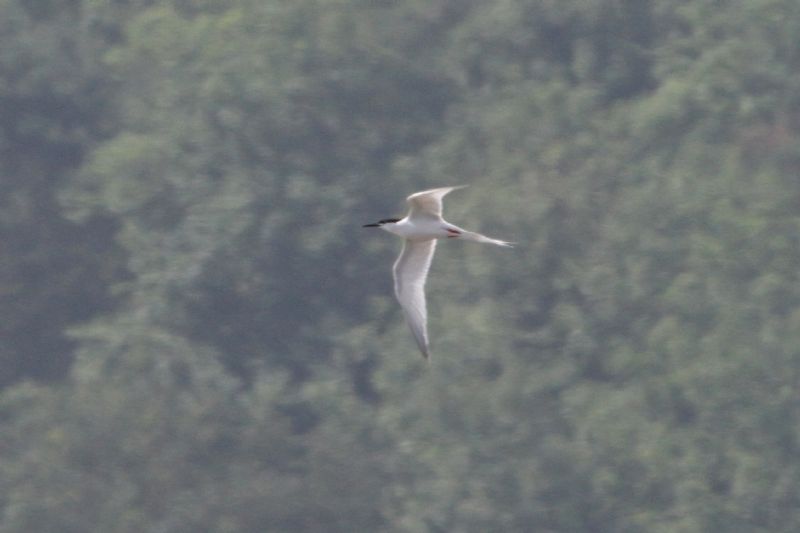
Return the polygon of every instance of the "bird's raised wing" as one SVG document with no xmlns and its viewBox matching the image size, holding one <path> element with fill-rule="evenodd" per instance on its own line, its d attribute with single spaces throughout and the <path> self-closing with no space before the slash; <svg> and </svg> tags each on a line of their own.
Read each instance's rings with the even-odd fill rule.
<svg viewBox="0 0 800 533">
<path fill-rule="evenodd" d="M 429 268 L 435 251 L 436 239 L 424 240 L 410 240 L 406 239 L 401 253 L 394 265 L 393 271 L 396 296 L 404 312 L 407 321 L 423 356 L 429 359 L 427 327 L 427 314 L 424 288 Z"/>
<path fill-rule="evenodd" d="M 409 217 L 441 217 L 442 213 L 442 200 L 445 195 L 454 190 L 466 187 L 466 185 L 458 186 L 438 188 L 415 193 L 409 196 L 407 200 L 410 206 L 410 210 Z"/>
</svg>

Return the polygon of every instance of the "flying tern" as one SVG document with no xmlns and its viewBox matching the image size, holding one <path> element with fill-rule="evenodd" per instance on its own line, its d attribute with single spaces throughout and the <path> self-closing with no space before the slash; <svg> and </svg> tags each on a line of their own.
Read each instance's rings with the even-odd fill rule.
<svg viewBox="0 0 800 533">
<path fill-rule="evenodd" d="M 435 249 L 437 240 L 443 238 L 458 239 L 507 247 L 511 247 L 513 243 L 491 238 L 478 233 L 467 231 L 444 220 L 442 216 L 443 197 L 452 191 L 466 186 L 459 186 L 438 188 L 415 193 L 406 198 L 410 208 L 407 215 L 401 219 L 394 218 L 384 219 L 376 223 L 363 225 L 363 227 L 377 227 L 404 238 L 402 251 L 393 266 L 394 290 L 418 346 L 425 359 L 429 359 L 429 345 L 427 329 L 427 314 L 424 287 Z"/>
</svg>

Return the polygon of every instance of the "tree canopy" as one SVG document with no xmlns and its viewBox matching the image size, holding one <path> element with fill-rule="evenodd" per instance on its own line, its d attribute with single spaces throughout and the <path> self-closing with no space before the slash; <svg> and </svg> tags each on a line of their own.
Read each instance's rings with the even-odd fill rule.
<svg viewBox="0 0 800 533">
<path fill-rule="evenodd" d="M 800 529 L 800 282 L 800 4 L 790 0 L 452 0 L 389 2 L 354 0 L 0 0 L 0 521 L 0 532 L 266 532 L 292 531 L 793 532 Z M 392 294 L 390 267 L 400 244 L 388 235 L 359 231 L 362 224 L 403 212 L 405 195 L 428 187 L 470 184 L 446 198 L 445 215 L 455 223 L 519 243 L 512 251 L 448 241 L 437 250 L 428 285 L 432 362 L 421 360 Z"/>
</svg>

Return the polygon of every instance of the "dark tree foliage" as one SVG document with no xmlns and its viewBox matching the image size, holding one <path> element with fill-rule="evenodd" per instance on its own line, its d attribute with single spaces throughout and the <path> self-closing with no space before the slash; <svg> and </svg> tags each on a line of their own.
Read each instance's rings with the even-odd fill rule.
<svg viewBox="0 0 800 533">
<path fill-rule="evenodd" d="M 74 345 L 65 335 L 65 329 L 112 308 L 109 285 L 125 276 L 121 262 L 122 252 L 113 245 L 113 238 L 120 221 L 102 215 L 101 211 L 79 224 L 65 218 L 56 199 L 57 191 L 81 163 L 92 142 L 101 138 L 108 127 L 110 87 L 98 64 L 98 50 L 89 50 L 91 37 L 81 29 L 80 2 L 0 2 L 0 29 L 3 45 L 0 55 L 0 304 L 0 387 L 28 378 L 51 380 L 64 378 L 71 362 Z"/>
<path fill-rule="evenodd" d="M 223 532 L 306 531 L 795 532 L 799 527 L 800 262 L 800 3 L 787 0 L 529 0 L 376 2 L 363 0 L 90 0 L 62 2 L 0 0 L 0 169 L 0 308 L 0 371 L 0 531 Z M 432 362 L 421 361 L 392 296 L 390 266 L 400 244 L 386 233 L 361 231 L 364 223 L 403 213 L 403 196 L 425 187 L 470 184 L 446 198 L 448 220 L 520 243 L 511 251 L 447 241 L 438 248 L 428 284 Z"/>
</svg>

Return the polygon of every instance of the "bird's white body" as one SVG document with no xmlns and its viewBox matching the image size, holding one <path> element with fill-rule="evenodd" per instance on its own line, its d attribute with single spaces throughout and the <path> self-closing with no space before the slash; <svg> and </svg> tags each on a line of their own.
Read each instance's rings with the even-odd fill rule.
<svg viewBox="0 0 800 533">
<path fill-rule="evenodd" d="M 401 219 L 388 219 L 367 226 L 379 227 L 404 239 L 403 249 L 393 268 L 395 293 L 421 352 L 425 358 L 429 359 L 429 346 L 427 330 L 427 314 L 424 287 L 435 250 L 437 239 L 445 238 L 460 239 L 509 247 L 510 243 L 465 230 L 447 222 L 442 217 L 442 200 L 445 195 L 461 186 L 434 189 L 413 194 L 407 198 L 410 208 L 408 215 Z"/>
<path fill-rule="evenodd" d="M 388 223 L 381 226 L 382 229 L 406 239 L 415 240 L 423 240 L 441 238 L 447 237 L 451 235 L 445 228 L 447 227 L 458 230 L 455 226 L 447 223 L 440 217 L 439 219 L 412 219 L 408 216 L 395 223 Z"/>
</svg>

